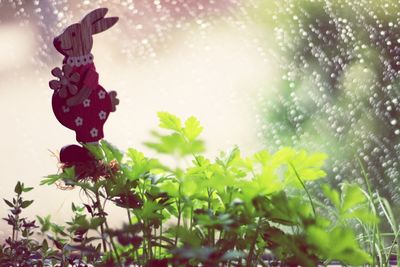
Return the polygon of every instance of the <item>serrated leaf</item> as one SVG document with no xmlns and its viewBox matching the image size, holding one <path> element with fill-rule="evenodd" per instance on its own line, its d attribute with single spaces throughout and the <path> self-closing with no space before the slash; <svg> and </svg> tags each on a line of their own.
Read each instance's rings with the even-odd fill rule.
<svg viewBox="0 0 400 267">
<path fill-rule="evenodd" d="M 179 185 L 177 182 L 169 180 L 167 180 L 158 185 L 160 189 L 164 192 L 168 193 L 169 196 L 174 197 L 178 197 L 179 195 Z"/>
<path fill-rule="evenodd" d="M 123 155 L 124 154 L 113 145 L 107 141 L 106 140 L 102 140 L 101 142 L 101 146 L 105 154 L 107 161 L 110 162 L 110 161 L 115 159 L 117 162 L 121 162 Z"/>
<path fill-rule="evenodd" d="M 228 153 L 221 152 L 219 157 L 216 160 L 217 163 L 225 168 L 227 168 L 231 166 L 236 160 L 240 160 L 240 149 L 236 146 Z"/>
<path fill-rule="evenodd" d="M 324 184 L 321 186 L 324 193 L 326 197 L 330 198 L 329 199 L 336 208 L 339 209 L 340 207 L 340 197 L 339 192 L 338 192 L 330 187 L 329 185 L 325 184 Z"/>
<path fill-rule="evenodd" d="M 266 166 L 269 162 L 271 159 L 271 154 L 265 150 L 263 150 L 254 154 L 253 157 L 255 161 L 255 162 L 259 163 L 264 166 Z"/>
<path fill-rule="evenodd" d="M 181 156 L 191 155 L 192 154 L 196 154 L 204 151 L 204 144 L 202 140 L 194 140 L 190 142 L 185 141 L 185 140 L 181 134 L 175 133 L 168 135 L 162 135 L 156 132 L 151 132 L 158 140 L 158 142 L 145 142 L 144 144 L 148 147 L 153 149 L 160 153 L 167 154 L 172 154 L 172 155 L 177 153 Z"/>
<path fill-rule="evenodd" d="M 343 219 L 355 219 L 359 220 L 365 224 L 378 224 L 379 222 L 379 218 L 374 214 L 366 207 L 362 208 L 358 208 L 350 212 L 347 212 L 341 215 Z"/>
<path fill-rule="evenodd" d="M 202 132 L 203 128 L 200 124 L 200 122 L 194 116 L 190 116 L 185 122 L 185 127 L 183 130 L 184 136 L 190 141 L 192 141 L 196 139 L 199 135 Z"/>
<path fill-rule="evenodd" d="M 161 165 L 157 160 L 153 159 L 146 158 L 143 153 L 136 150 L 132 148 L 129 148 L 126 154 L 129 158 L 128 163 L 129 164 L 127 167 L 123 167 L 122 169 L 129 179 L 132 180 L 138 179 L 139 177 L 150 171 L 161 167 Z"/>
<path fill-rule="evenodd" d="M 343 188 L 342 198 L 342 205 L 341 209 L 343 213 L 349 210 L 360 204 L 364 203 L 366 201 L 366 197 L 358 185 L 355 185 L 345 184 Z"/>
<path fill-rule="evenodd" d="M 307 228 L 307 239 L 308 243 L 315 245 L 318 250 L 325 258 L 332 259 L 336 259 L 341 261 L 346 264 L 354 266 L 360 266 L 367 263 L 371 263 L 372 259 L 371 256 L 364 252 L 360 247 L 356 239 L 354 234 L 350 228 L 342 227 L 336 227 L 331 230 L 327 231 L 314 225 Z"/>
<path fill-rule="evenodd" d="M 181 125 L 181 120 L 177 117 L 167 112 L 158 112 L 157 114 L 160 122 L 159 127 L 167 129 L 176 131 L 177 132 L 181 132 L 182 128 Z"/>
</svg>

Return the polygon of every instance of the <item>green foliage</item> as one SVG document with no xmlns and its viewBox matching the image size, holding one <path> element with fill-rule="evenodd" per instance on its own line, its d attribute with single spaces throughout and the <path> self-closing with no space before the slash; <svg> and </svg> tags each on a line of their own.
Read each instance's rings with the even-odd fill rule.
<svg viewBox="0 0 400 267">
<path fill-rule="evenodd" d="M 4 245 L 0 245 L 0 266 L 33 266 L 37 264 L 42 264 L 46 256 L 42 254 L 43 250 L 38 241 L 31 239 L 34 233 L 34 229 L 37 228 L 35 221 L 31 221 L 24 217 L 22 217 L 22 210 L 28 208 L 33 202 L 33 200 L 25 200 L 22 196 L 23 193 L 31 191 L 33 187 L 25 187 L 24 183 L 18 181 L 14 189 L 16 196 L 11 200 L 4 199 L 4 201 L 10 209 L 7 217 L 3 218 L 12 228 L 12 236 L 7 238 Z"/>
<path fill-rule="evenodd" d="M 45 177 L 41 184 L 63 183 L 79 188 L 86 197 L 80 205 L 72 203 L 73 217 L 63 226 L 52 222 L 50 216 L 36 217 L 41 225 L 40 230 L 44 240 L 41 246 L 43 257 L 55 263 L 60 262 L 67 264 L 77 260 L 80 264 L 94 264 L 98 266 L 119 266 L 133 264 L 144 266 L 215 266 L 219 265 L 252 266 L 269 264 L 263 259 L 268 253 L 285 265 L 315 266 L 324 261 L 338 260 L 345 264 L 358 265 L 372 263 L 372 257 L 365 252 L 357 240 L 352 224 L 352 219 L 377 225 L 378 221 L 370 209 L 366 195 L 358 186 L 347 184 L 339 192 L 323 184 L 323 191 L 334 207 L 320 205 L 308 195 L 307 186 L 326 175 L 322 168 L 326 155 L 284 148 L 273 154 L 263 150 L 248 157 L 243 157 L 239 148 L 235 147 L 230 151 L 221 153 L 214 161 L 198 153 L 204 151 L 203 142 L 198 139 L 202 129 L 197 119 L 191 116 L 183 123 L 177 116 L 164 112 L 159 112 L 160 125 L 167 133 L 154 133 L 156 141 L 147 143 L 148 147 L 170 156 L 191 157 L 192 161 L 187 160 L 185 165 L 167 166 L 158 160 L 146 157 L 142 152 L 132 148 L 123 153 L 111 144 L 103 140 L 99 146 L 86 146 L 96 158 L 98 168 L 106 170 L 102 176 L 75 176 L 76 168 L 65 168 L 61 173 Z M 111 229 L 108 224 L 108 214 L 105 208 L 109 202 L 126 211 L 127 222 L 121 229 Z M 30 190 L 18 183 L 15 190 L 17 194 Z M 24 208 L 30 206 L 30 201 L 17 201 L 19 207 Z M 6 200 L 6 205 L 13 207 L 15 202 Z"/>
<path fill-rule="evenodd" d="M 341 225 L 334 228 L 327 232 L 325 228 L 320 227 L 316 225 L 314 225 L 307 228 L 307 240 L 310 244 L 314 245 L 316 250 L 326 259 L 330 260 L 332 259 L 339 260 L 345 263 L 350 263 L 357 266 L 367 263 L 371 263 L 373 258 L 360 248 L 358 243 L 352 230 Z"/>
<path fill-rule="evenodd" d="M 198 153 L 204 152 L 204 146 L 203 141 L 196 139 L 203 129 L 198 121 L 195 117 L 191 117 L 185 121 L 183 128 L 182 123 L 180 119 L 173 115 L 166 112 L 159 112 L 158 115 L 160 122 L 160 127 L 171 131 L 172 133 L 164 135 L 154 131 L 152 133 L 155 138 L 158 139 L 158 142 L 146 142 L 145 144 L 149 147 L 155 149 L 157 152 L 167 154 L 177 154 L 180 156 L 192 155 Z"/>
<path fill-rule="evenodd" d="M 46 176 L 41 182 L 40 185 L 51 185 L 59 181 L 64 179 L 64 180 L 68 179 L 71 180 L 75 178 L 75 172 L 74 168 L 70 167 L 72 168 L 65 168 L 62 173 L 58 174 L 54 174 Z"/>
</svg>

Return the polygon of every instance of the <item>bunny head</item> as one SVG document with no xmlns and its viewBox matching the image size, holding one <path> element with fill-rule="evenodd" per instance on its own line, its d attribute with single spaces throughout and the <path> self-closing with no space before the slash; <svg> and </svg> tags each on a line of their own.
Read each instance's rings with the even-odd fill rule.
<svg viewBox="0 0 400 267">
<path fill-rule="evenodd" d="M 55 48 L 62 54 L 66 57 L 71 57 L 82 56 L 87 54 L 91 51 L 93 44 L 93 40 L 92 35 L 102 32 L 110 28 L 118 21 L 118 17 L 112 17 L 104 18 L 108 10 L 107 8 L 100 8 L 92 11 L 85 16 L 80 23 L 76 23 L 69 26 L 65 29 L 63 33 L 55 38 L 53 42 Z"/>
</svg>

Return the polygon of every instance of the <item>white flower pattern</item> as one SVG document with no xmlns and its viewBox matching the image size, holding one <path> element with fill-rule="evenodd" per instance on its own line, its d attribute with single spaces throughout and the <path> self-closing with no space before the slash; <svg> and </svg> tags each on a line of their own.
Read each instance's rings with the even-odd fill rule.
<svg viewBox="0 0 400 267">
<path fill-rule="evenodd" d="M 70 108 L 65 106 L 62 106 L 63 111 L 64 113 L 68 113 L 70 110 Z"/>
<path fill-rule="evenodd" d="M 106 92 L 105 91 L 101 91 L 98 93 L 99 99 L 104 99 L 106 95 Z"/>
<path fill-rule="evenodd" d="M 76 127 L 77 126 L 82 126 L 83 124 L 83 119 L 81 117 L 77 117 L 75 120 Z"/>
<path fill-rule="evenodd" d="M 107 115 L 107 113 L 102 110 L 103 111 L 100 111 L 98 115 L 99 115 L 100 120 L 105 120 Z"/>
<path fill-rule="evenodd" d="M 91 103 L 90 99 L 85 99 L 83 102 L 83 106 L 86 107 L 90 107 L 90 101 Z"/>
<path fill-rule="evenodd" d="M 98 130 L 96 128 L 92 128 L 90 131 L 90 135 L 93 137 L 97 137 L 98 133 Z"/>
</svg>

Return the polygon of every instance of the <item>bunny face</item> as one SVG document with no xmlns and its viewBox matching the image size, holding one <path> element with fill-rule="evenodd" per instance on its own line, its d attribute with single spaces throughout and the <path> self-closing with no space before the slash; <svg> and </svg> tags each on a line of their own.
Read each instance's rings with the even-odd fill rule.
<svg viewBox="0 0 400 267">
<path fill-rule="evenodd" d="M 56 37 L 53 42 L 55 48 L 62 54 L 67 57 L 82 56 L 87 54 L 91 51 L 93 44 L 93 40 L 92 35 L 106 30 L 114 25 L 118 21 L 118 17 L 112 17 L 106 18 L 104 17 L 108 10 L 107 8 L 100 8 L 92 11 L 84 17 L 80 23 L 73 24 L 67 27 L 62 34 Z"/>
<path fill-rule="evenodd" d="M 77 23 L 71 25 L 65 29 L 63 33 L 54 39 L 53 43 L 56 50 L 65 56 L 68 57 L 84 55 L 88 54 L 91 50 L 93 45 L 93 41 L 92 34 L 89 27 L 85 27 L 81 23 Z"/>
</svg>

